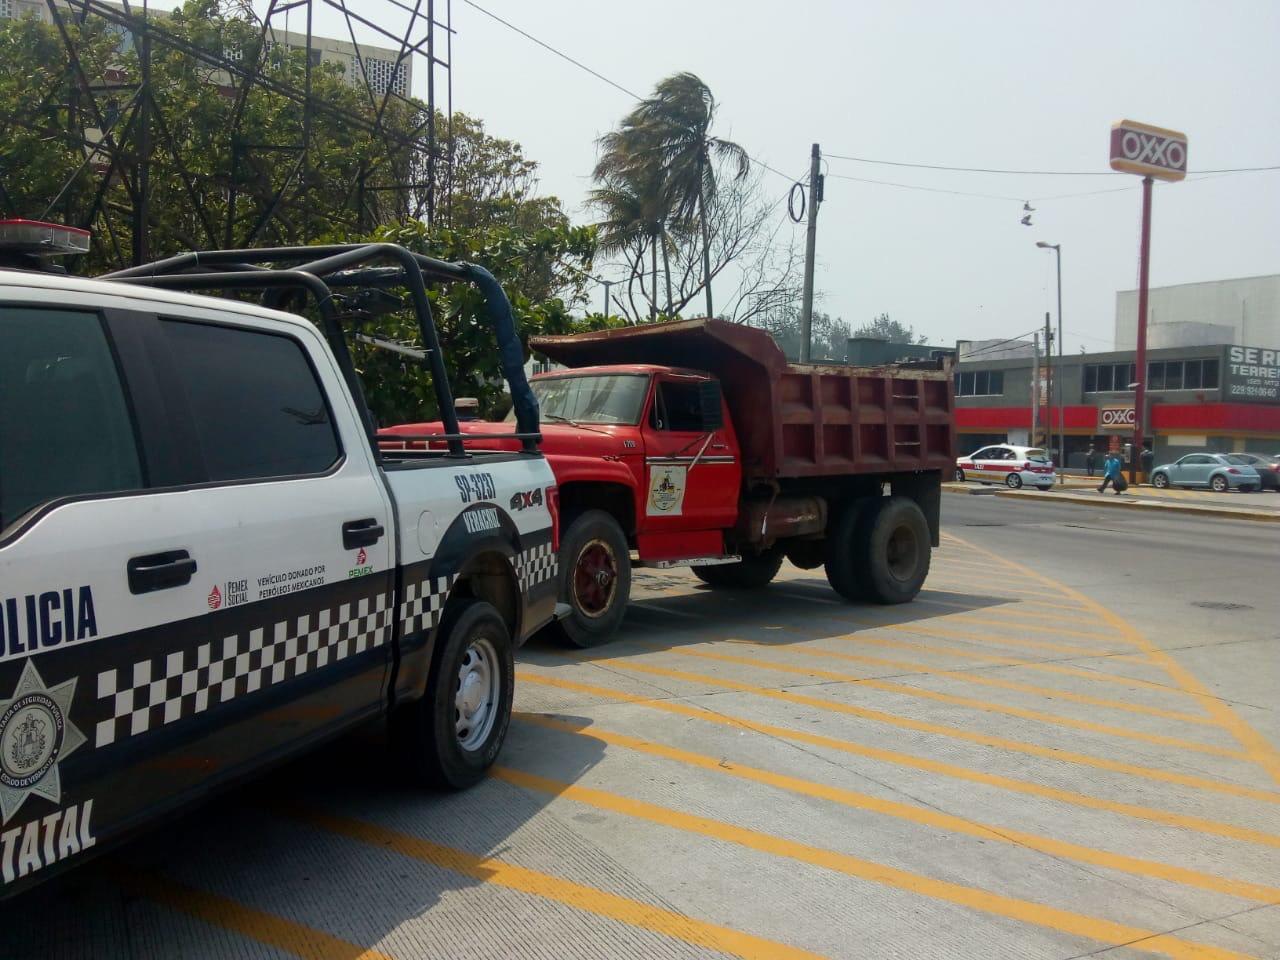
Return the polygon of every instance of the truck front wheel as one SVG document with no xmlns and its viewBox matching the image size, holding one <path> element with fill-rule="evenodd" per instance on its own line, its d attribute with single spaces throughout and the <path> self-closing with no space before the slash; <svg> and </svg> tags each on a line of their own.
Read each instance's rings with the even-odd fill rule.
<svg viewBox="0 0 1280 960">
<path fill-rule="evenodd" d="M 917 595 L 928 573 L 931 555 L 931 543 L 927 521 L 916 502 L 904 497 L 891 497 L 858 501 L 848 506 L 838 517 L 828 542 L 828 555 L 825 567 L 828 580 L 837 593 L 849 600 L 864 600 L 882 604 L 896 604 L 910 601 Z"/>
<path fill-rule="evenodd" d="M 392 731 L 407 767 L 417 779 L 435 787 L 462 789 L 480 781 L 499 753 L 510 722 L 514 687 L 513 645 L 507 626 L 493 605 L 477 600 L 464 600 L 448 607 L 437 636 L 437 645 L 424 696 L 397 711 Z"/>
<path fill-rule="evenodd" d="M 784 558 L 782 550 L 775 548 L 760 554 L 744 556 L 741 560 L 732 563 L 708 565 L 696 565 L 691 568 L 696 577 L 713 588 L 752 589 L 766 586 L 777 574 Z"/>
<path fill-rule="evenodd" d="M 570 644 L 580 648 L 588 648 L 605 642 L 615 633 L 622 620 L 629 597 L 631 578 L 630 554 L 625 534 L 614 517 L 603 510 L 587 510 L 571 521 L 562 539 L 559 567 L 559 596 L 570 608 L 569 614 L 558 623 L 559 631 Z"/>
</svg>

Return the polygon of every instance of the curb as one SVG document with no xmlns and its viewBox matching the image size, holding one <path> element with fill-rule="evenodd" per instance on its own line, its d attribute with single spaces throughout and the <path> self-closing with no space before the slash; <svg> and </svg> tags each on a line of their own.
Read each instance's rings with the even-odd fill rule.
<svg viewBox="0 0 1280 960">
<path fill-rule="evenodd" d="M 944 485 L 943 490 L 954 494 L 969 495 L 983 495 L 1016 499 L 1031 498 L 1036 496 L 1047 497 L 1049 502 L 1081 506 L 1093 506 L 1178 513 L 1246 521 L 1280 523 L 1280 511 L 1272 512 L 1245 511 L 1204 505 L 1159 503 L 1140 499 L 1102 498 L 1081 498 L 1070 494 L 1054 496 L 1052 492 L 1027 492 L 980 486 L 973 489 L 960 489 Z"/>
</svg>

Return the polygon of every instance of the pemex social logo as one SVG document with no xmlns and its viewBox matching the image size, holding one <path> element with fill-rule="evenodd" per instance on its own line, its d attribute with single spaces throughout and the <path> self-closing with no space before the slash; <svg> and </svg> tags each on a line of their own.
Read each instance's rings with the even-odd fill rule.
<svg viewBox="0 0 1280 960">
<path fill-rule="evenodd" d="M 211 610 L 216 610 L 220 608 L 222 604 L 222 594 L 216 583 L 208 595 L 208 605 Z"/>
</svg>

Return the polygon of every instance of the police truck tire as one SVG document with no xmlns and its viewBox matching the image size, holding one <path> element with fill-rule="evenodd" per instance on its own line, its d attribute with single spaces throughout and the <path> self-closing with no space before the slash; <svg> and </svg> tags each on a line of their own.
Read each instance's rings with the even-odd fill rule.
<svg viewBox="0 0 1280 960">
<path fill-rule="evenodd" d="M 615 518 L 604 510 L 587 510 L 568 523 L 561 544 L 559 558 L 559 600 L 569 605 L 569 614 L 557 623 L 558 631 L 568 644 L 579 648 L 588 648 L 607 642 L 620 626 L 629 598 L 631 579 L 630 554 L 626 536 Z"/>
<path fill-rule="evenodd" d="M 741 560 L 727 564 L 699 565 L 691 568 L 696 578 L 714 588 L 739 589 L 753 589 L 763 587 L 773 580 L 777 574 L 784 558 L 783 552 L 776 547 L 760 554 L 744 556 Z"/>
<path fill-rule="evenodd" d="M 866 600 L 881 604 L 897 604 L 911 601 L 918 594 L 928 573 L 931 556 L 931 535 L 923 513 L 915 502 L 905 497 L 890 497 L 864 501 L 861 508 L 847 512 L 838 519 L 836 533 L 837 548 L 832 550 L 826 568 L 829 581 L 834 589 L 847 599 Z"/>
<path fill-rule="evenodd" d="M 401 709 L 394 732 L 403 759 L 414 779 L 438 788 L 461 790 L 481 780 L 500 752 L 510 722 L 514 689 L 513 645 L 508 627 L 492 604 L 470 598 L 450 605 L 438 630 L 436 649 L 423 697 Z"/>
</svg>

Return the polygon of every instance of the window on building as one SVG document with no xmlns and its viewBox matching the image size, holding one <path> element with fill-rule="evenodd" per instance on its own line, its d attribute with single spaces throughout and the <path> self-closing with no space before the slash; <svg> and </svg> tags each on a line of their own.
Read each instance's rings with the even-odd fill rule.
<svg viewBox="0 0 1280 960">
<path fill-rule="evenodd" d="M 1219 385 L 1219 373 L 1218 366 L 1219 362 L 1217 358 L 1210 358 L 1201 361 L 1201 385 L 1202 389 L 1217 389 Z"/>
<path fill-rule="evenodd" d="M 0 19 L 9 19 L 16 17 L 16 12 L 14 0 L 0 0 Z"/>
<path fill-rule="evenodd" d="M 239 328 L 166 320 L 163 324 L 176 372 L 183 383 L 209 481 L 234 481 L 315 474 L 325 471 L 340 458 L 338 440 L 320 384 L 300 345 L 291 338 Z"/>
<path fill-rule="evenodd" d="M 1100 392 L 1112 391 L 1113 387 L 1113 365 L 1108 364 L 1097 367 L 1097 379 L 1096 390 Z"/>
<path fill-rule="evenodd" d="M 1184 365 L 1182 361 L 1167 361 L 1165 364 L 1165 389 L 1170 390 L 1178 390 L 1183 389 L 1183 383 Z"/>
<path fill-rule="evenodd" d="M 956 396 L 998 396 L 1003 395 L 1003 371 L 992 370 L 990 371 L 970 371 L 960 372 L 955 375 Z"/>
<path fill-rule="evenodd" d="M 1154 361 L 1148 363 L 1148 368 L 1147 389 L 1153 391 L 1161 390 L 1165 389 L 1165 363 L 1161 361 Z"/>
</svg>

